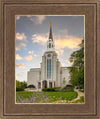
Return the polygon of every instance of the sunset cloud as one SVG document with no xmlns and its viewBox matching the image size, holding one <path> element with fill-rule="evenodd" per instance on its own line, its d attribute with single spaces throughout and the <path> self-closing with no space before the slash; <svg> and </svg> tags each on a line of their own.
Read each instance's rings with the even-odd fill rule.
<svg viewBox="0 0 100 119">
<path fill-rule="evenodd" d="M 16 50 L 20 50 L 21 48 L 25 48 L 28 41 L 27 42 L 27 38 L 25 34 L 26 33 L 16 33 Z"/>
<path fill-rule="evenodd" d="M 34 53 L 34 57 L 39 58 L 39 56 L 35 54 Z"/>
<path fill-rule="evenodd" d="M 33 55 L 34 51 L 28 51 L 28 53 Z"/>
<path fill-rule="evenodd" d="M 67 38 L 65 39 L 57 39 L 55 42 L 55 47 L 56 49 L 67 48 L 72 49 L 80 47 L 78 45 L 81 43 L 82 39 L 82 38 L 77 37 L 67 36 Z"/>
<path fill-rule="evenodd" d="M 78 45 L 81 43 L 82 39 L 81 37 L 77 37 L 71 36 L 65 35 L 67 36 L 63 36 L 62 39 L 61 36 L 55 36 L 55 40 L 54 38 L 55 44 L 55 49 L 59 50 L 60 49 L 67 48 L 72 49 L 80 47 Z M 48 39 L 48 33 L 44 34 L 40 35 L 42 34 L 36 34 L 32 35 L 32 41 L 33 43 L 37 43 L 41 45 L 45 45 L 47 43 Z M 61 53 L 61 50 L 56 52 L 59 54 L 60 51 Z M 65 29 L 63 35 L 66 31 L 67 32 Z M 60 39 L 58 39 L 59 37 Z"/>
<path fill-rule="evenodd" d="M 33 57 L 30 55 L 24 58 L 28 61 L 33 61 Z"/>
<path fill-rule="evenodd" d="M 16 78 L 18 78 L 20 75 L 21 74 L 16 74 Z"/>
<path fill-rule="evenodd" d="M 25 40 L 27 38 L 25 34 L 23 33 L 16 33 L 16 39 L 19 40 Z"/>
<path fill-rule="evenodd" d="M 16 60 L 21 60 L 24 59 L 20 56 L 18 55 L 20 54 L 16 54 Z"/>
<path fill-rule="evenodd" d="M 34 43 L 38 43 L 42 45 L 44 45 L 47 41 L 48 39 L 45 33 L 45 35 L 34 34 L 33 36 L 32 34 L 32 42 Z"/>
<path fill-rule="evenodd" d="M 25 69 L 25 64 L 16 64 L 16 67 L 19 68 Z"/>
<path fill-rule="evenodd" d="M 46 18 L 46 16 L 29 16 L 31 15 L 27 16 L 29 19 L 37 25 L 38 24 L 42 24 L 43 22 Z"/>
</svg>

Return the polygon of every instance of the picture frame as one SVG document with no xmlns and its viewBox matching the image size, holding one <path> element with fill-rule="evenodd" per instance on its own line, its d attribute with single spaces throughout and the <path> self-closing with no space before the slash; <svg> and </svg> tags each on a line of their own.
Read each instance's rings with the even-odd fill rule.
<svg viewBox="0 0 100 119">
<path fill-rule="evenodd" d="M 14 119 L 12 118 L 19 119 L 27 119 L 25 118 L 33 119 L 37 118 L 38 119 L 43 118 L 54 119 L 58 118 L 59 119 L 65 119 L 63 118 L 70 119 L 99 119 L 100 117 L 100 95 L 99 91 L 100 85 L 99 87 L 100 81 L 100 72 L 99 74 L 100 68 L 100 52 L 99 54 L 100 48 L 100 39 L 99 41 L 100 35 L 99 36 L 100 26 L 100 1 L 98 0 L 92 0 L 90 1 L 84 0 L 73 1 L 75 0 L 68 1 L 70 0 L 58 0 L 60 1 L 54 0 L 22 0 L 23 1 L 17 0 L 1 0 L 0 3 L 0 36 L 1 36 L 0 41 L 0 88 L 1 86 L 0 95 L 0 118 L 9 119 Z M 49 104 L 51 105 L 45 104 L 15 104 L 15 15 L 85 15 L 85 104 Z"/>
</svg>

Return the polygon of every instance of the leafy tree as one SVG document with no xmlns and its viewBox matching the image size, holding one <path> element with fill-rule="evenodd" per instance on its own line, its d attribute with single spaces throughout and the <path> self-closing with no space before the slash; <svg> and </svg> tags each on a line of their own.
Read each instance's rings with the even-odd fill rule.
<svg viewBox="0 0 100 119">
<path fill-rule="evenodd" d="M 73 86 L 77 86 L 83 88 L 84 88 L 84 41 L 83 39 L 80 45 L 79 43 L 80 49 L 78 50 L 73 52 L 71 55 L 69 61 L 73 64 L 71 65 L 73 66 L 69 67 L 70 75 L 71 79 L 70 82 Z"/>
<path fill-rule="evenodd" d="M 27 83 L 25 81 L 21 82 L 17 80 L 16 81 L 16 88 L 24 88 L 22 89 L 27 88 Z"/>
<path fill-rule="evenodd" d="M 17 80 L 16 81 L 16 87 L 21 87 L 21 82 Z"/>
<path fill-rule="evenodd" d="M 21 87 L 23 88 L 27 88 L 27 84 L 24 80 L 24 82 L 21 82 Z"/>
</svg>

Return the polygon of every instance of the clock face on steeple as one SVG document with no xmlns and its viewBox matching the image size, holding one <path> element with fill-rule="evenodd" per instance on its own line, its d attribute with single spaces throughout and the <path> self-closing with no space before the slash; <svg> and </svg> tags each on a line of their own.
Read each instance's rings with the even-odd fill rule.
<svg viewBox="0 0 100 119">
<path fill-rule="evenodd" d="M 48 57 L 51 57 L 51 54 L 48 54 Z"/>
</svg>

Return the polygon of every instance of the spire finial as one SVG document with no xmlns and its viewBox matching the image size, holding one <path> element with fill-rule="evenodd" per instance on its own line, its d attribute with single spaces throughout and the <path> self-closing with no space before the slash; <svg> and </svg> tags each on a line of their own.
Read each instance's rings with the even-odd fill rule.
<svg viewBox="0 0 100 119">
<path fill-rule="evenodd" d="M 52 26 L 52 22 L 50 22 L 50 29 Z"/>
<path fill-rule="evenodd" d="M 50 22 L 50 28 L 49 39 L 52 39 L 53 41 L 52 29 L 52 22 Z"/>
</svg>

